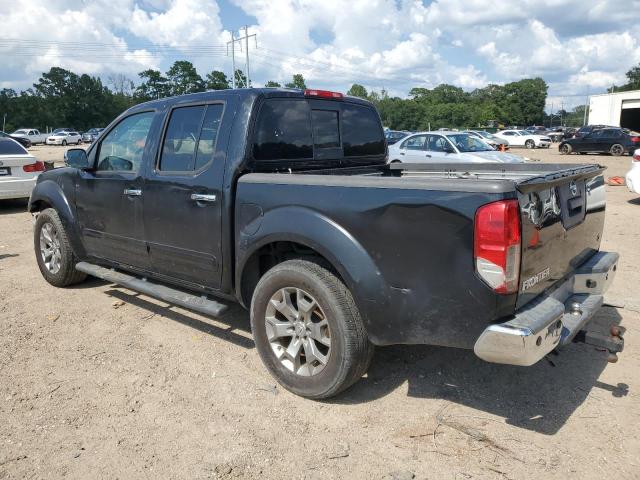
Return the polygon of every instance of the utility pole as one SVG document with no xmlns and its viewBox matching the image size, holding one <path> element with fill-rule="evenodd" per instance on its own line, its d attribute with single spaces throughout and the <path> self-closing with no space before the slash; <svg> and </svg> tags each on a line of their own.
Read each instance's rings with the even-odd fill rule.
<svg viewBox="0 0 640 480">
<path fill-rule="evenodd" d="M 228 56 L 229 45 L 231 45 L 232 68 L 231 81 L 232 79 L 232 88 L 234 89 L 236 88 L 235 81 L 235 70 L 236 72 L 235 63 L 235 45 L 236 39 L 234 38 L 234 34 L 235 33 L 231 32 L 231 41 L 227 43 L 227 54 Z"/>
<path fill-rule="evenodd" d="M 5 129 L 6 117 L 6 112 L 3 116 L 3 123 L 2 130 L 4 133 Z"/>
<path fill-rule="evenodd" d="M 243 29 L 245 34 L 244 37 L 240 37 L 236 38 L 233 32 L 231 33 L 232 39 L 230 42 L 227 42 L 227 55 L 229 45 L 231 45 L 232 66 L 233 70 L 232 77 L 232 87 L 236 89 L 235 74 L 236 69 L 235 64 L 235 43 L 245 41 L 245 51 L 246 73 L 245 77 L 246 79 L 245 88 L 250 88 L 251 84 L 250 78 L 249 63 L 249 38 L 253 37 L 254 38 L 256 49 L 257 47 L 257 39 L 256 34 L 248 35 L 248 26 L 244 26 Z M 241 52 L 242 50 L 242 43 L 240 43 Z"/>
<path fill-rule="evenodd" d="M 587 95 L 585 104 L 583 122 L 583 126 L 587 125 L 586 124 L 587 118 L 587 110 L 589 107 L 589 89 L 587 86 Z"/>
<path fill-rule="evenodd" d="M 552 101 L 551 106 L 550 121 L 549 128 L 552 128 L 553 116 L 553 103 Z"/>
</svg>

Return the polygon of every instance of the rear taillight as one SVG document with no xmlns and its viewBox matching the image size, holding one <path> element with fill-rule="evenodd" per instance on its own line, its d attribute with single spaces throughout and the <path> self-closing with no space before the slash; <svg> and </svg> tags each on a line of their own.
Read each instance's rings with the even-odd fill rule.
<svg viewBox="0 0 640 480">
<path fill-rule="evenodd" d="M 45 171 L 45 167 L 43 162 L 39 161 L 37 161 L 33 164 L 24 165 L 23 168 L 24 172 L 32 173 Z"/>
<path fill-rule="evenodd" d="M 631 141 L 634 143 L 640 143 L 640 137 L 636 136 L 632 136 L 631 138 L 630 136 Z"/>
<path fill-rule="evenodd" d="M 304 90 L 304 95 L 310 97 L 328 98 L 335 99 L 341 99 L 345 96 L 342 93 L 323 90 L 309 89 Z"/>
<path fill-rule="evenodd" d="M 497 293 L 506 294 L 517 292 L 519 280 L 521 243 L 519 205 L 517 200 L 504 200 L 484 205 L 478 209 L 475 216 L 474 256 L 476 269 L 481 278 Z"/>
<path fill-rule="evenodd" d="M 640 150 L 636 150 L 632 158 L 633 158 L 633 162 L 640 162 Z"/>
</svg>

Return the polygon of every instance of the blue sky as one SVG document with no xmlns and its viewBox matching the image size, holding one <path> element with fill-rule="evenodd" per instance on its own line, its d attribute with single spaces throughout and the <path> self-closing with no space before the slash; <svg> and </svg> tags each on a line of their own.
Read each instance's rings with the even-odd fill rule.
<svg viewBox="0 0 640 480">
<path fill-rule="evenodd" d="M 0 88 L 26 89 L 50 66 L 60 66 L 76 72 L 98 75 L 105 80 L 120 74 L 137 81 L 137 73 L 149 67 L 165 71 L 177 58 L 191 60 L 202 75 L 216 68 L 231 74 L 231 60 L 226 54 L 226 41 L 245 24 L 257 38 L 257 47 L 250 42 L 251 76 L 255 86 L 270 80 L 288 81 L 294 73 L 303 73 L 309 86 L 346 91 L 352 83 L 360 83 L 369 89 L 385 89 L 393 95 L 406 96 L 411 87 L 432 87 L 445 81 L 469 90 L 491 83 L 502 83 L 540 75 L 550 85 L 548 105 L 571 107 L 584 102 L 585 94 L 603 92 L 611 84 L 624 82 L 624 73 L 640 61 L 640 31 L 636 26 L 640 0 L 434 0 L 428 3 L 417 0 L 322 0 L 46 0 L 23 0 L 18 9 L 8 2 L 0 3 L 0 59 Z M 235 51 L 244 69 L 244 51 Z"/>
</svg>

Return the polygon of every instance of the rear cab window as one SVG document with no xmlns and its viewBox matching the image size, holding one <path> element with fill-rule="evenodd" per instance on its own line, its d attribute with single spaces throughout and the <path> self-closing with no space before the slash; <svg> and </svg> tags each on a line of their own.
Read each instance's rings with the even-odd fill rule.
<svg viewBox="0 0 640 480">
<path fill-rule="evenodd" d="M 309 166 L 313 164 L 326 165 L 327 161 L 342 163 L 346 162 L 367 164 L 384 163 L 386 154 L 386 143 L 378 115 L 373 107 L 348 102 L 299 98 L 271 98 L 265 100 L 259 109 L 251 143 L 251 155 L 256 163 L 282 164 L 291 168 L 300 165 Z"/>
</svg>

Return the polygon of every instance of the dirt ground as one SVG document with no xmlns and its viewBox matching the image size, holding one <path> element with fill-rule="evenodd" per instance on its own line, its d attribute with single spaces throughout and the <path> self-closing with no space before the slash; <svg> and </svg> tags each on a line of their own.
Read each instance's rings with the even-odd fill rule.
<svg viewBox="0 0 640 480">
<path fill-rule="evenodd" d="M 620 252 L 622 260 L 608 299 L 624 308 L 603 307 L 593 328 L 619 323 L 627 327 L 626 348 L 617 364 L 608 364 L 603 353 L 585 345 L 573 344 L 556 357 L 526 369 L 482 363 L 472 352 L 444 348 L 396 346 L 378 349 L 371 370 L 358 384 L 332 401 L 316 402 L 297 397 L 277 386 L 261 364 L 251 339 L 247 312 L 235 307 L 222 319 L 207 318 L 94 279 L 64 291 L 47 285 L 38 272 L 32 247 L 32 219 L 21 202 L 0 202 L 0 479 L 47 478 L 180 478 L 437 479 L 640 478 L 640 338 L 637 327 L 640 316 L 640 200 L 623 187 L 607 187 L 608 205 L 603 248 Z M 554 149 L 530 154 L 545 161 L 592 161 L 609 165 L 608 176 L 625 174 L 631 159 L 605 156 L 561 157 Z M 63 147 L 34 147 L 31 152 L 42 160 L 62 160 Z"/>
</svg>

